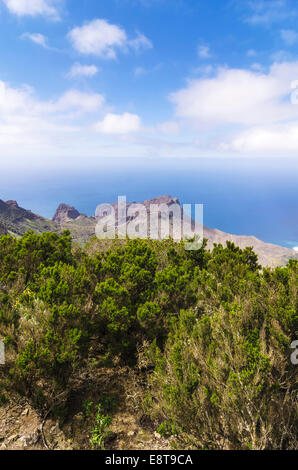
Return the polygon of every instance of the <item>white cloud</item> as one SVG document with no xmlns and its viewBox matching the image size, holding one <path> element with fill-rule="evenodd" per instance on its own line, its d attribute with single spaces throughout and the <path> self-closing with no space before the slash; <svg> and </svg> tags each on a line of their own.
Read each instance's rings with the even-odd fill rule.
<svg viewBox="0 0 298 470">
<path fill-rule="evenodd" d="M 128 43 L 130 47 L 137 51 L 139 51 L 143 49 L 151 49 L 153 48 L 153 44 L 152 41 L 147 38 L 144 34 L 138 33 L 136 38 L 129 41 Z"/>
<path fill-rule="evenodd" d="M 82 167 L 97 162 L 99 158 L 107 157 L 137 157 L 151 151 L 151 143 L 146 144 L 127 140 L 136 137 L 135 133 L 141 129 L 141 120 L 138 115 L 129 113 L 109 115 L 102 96 L 95 93 L 84 93 L 79 90 L 69 90 L 54 99 L 45 101 L 38 98 L 33 88 L 26 86 L 16 88 L 0 80 L 0 157 L 2 169 L 19 167 L 28 169 L 32 165 L 36 166 L 41 165 L 45 168 L 52 166 L 56 168 Z M 95 121 L 100 121 L 97 126 L 93 126 Z"/>
<path fill-rule="evenodd" d="M 89 22 L 80 27 L 76 27 L 68 33 L 68 38 L 75 50 L 82 54 L 89 54 L 108 59 L 115 59 L 117 55 L 117 50 L 123 50 L 125 51 L 131 48 L 137 51 L 153 47 L 151 41 L 142 34 L 140 32 L 135 39 L 129 39 L 124 29 L 119 26 L 110 23 L 104 19 L 96 19 Z"/>
<path fill-rule="evenodd" d="M 69 78 L 88 77 L 92 77 L 96 75 L 99 71 L 98 67 L 94 65 L 83 65 L 79 63 L 75 63 L 67 75 Z"/>
<path fill-rule="evenodd" d="M 232 150 L 238 153 L 247 153 L 254 154 L 259 153 L 263 155 L 269 153 L 271 157 L 274 154 L 278 154 L 282 156 L 292 153 L 296 155 L 298 150 L 298 122 L 281 125 L 265 126 L 256 127 L 246 130 L 237 134 L 229 140 L 228 139 L 219 145 L 220 150 L 228 151 Z"/>
<path fill-rule="evenodd" d="M 49 101 L 42 101 L 37 98 L 32 88 L 27 86 L 19 88 L 13 88 L 7 83 L 0 81 L 0 140 L 1 154 L 5 155 L 18 153 L 22 155 L 26 152 L 30 155 L 35 153 L 40 155 L 41 150 L 47 151 L 57 146 L 59 141 L 62 146 L 76 147 L 78 144 L 76 140 L 67 140 L 69 134 L 78 134 L 84 122 L 84 117 L 102 111 L 104 99 L 101 95 L 94 93 L 84 93 L 77 90 L 69 90 L 55 100 Z"/>
<path fill-rule="evenodd" d="M 290 8 L 287 0 L 248 0 L 246 3 L 249 8 L 251 12 L 250 16 L 246 17 L 246 21 L 254 25 L 260 25 L 267 26 L 275 22 L 279 22 L 295 15 L 295 11 Z"/>
<path fill-rule="evenodd" d="M 101 122 L 96 123 L 94 127 L 96 131 L 105 134 L 127 134 L 136 132 L 141 129 L 141 120 L 139 116 L 135 114 L 125 113 L 120 115 L 109 113 L 105 117 Z"/>
<path fill-rule="evenodd" d="M 39 33 L 25 33 L 20 37 L 23 39 L 28 39 L 32 41 L 32 42 L 41 46 L 45 48 L 48 48 L 47 39 L 45 36 Z"/>
<path fill-rule="evenodd" d="M 287 29 L 289 30 L 281 30 L 281 37 L 284 42 L 288 45 L 291 46 L 297 43 L 298 41 L 298 34 L 296 31 Z"/>
<path fill-rule="evenodd" d="M 267 74 L 248 70 L 220 68 L 214 78 L 203 78 L 190 81 L 187 87 L 172 94 L 169 99 L 175 104 L 177 116 L 191 121 L 197 126 L 209 126 L 214 127 L 230 125 L 247 125 L 266 124 L 293 119 L 298 119 L 298 107 L 292 105 L 290 101 L 291 85 L 292 81 L 298 78 L 298 61 L 293 63 L 273 64 Z"/>
<path fill-rule="evenodd" d="M 49 148 L 55 143 L 61 134 L 65 136 L 69 133 L 74 132 L 74 126 L 68 124 L 62 121 L 57 122 L 59 115 L 55 114 L 52 119 L 47 111 L 48 103 L 42 102 L 35 97 L 33 89 L 27 86 L 19 88 L 13 88 L 3 81 L 0 81 L 0 146 L 2 155 L 7 155 L 19 153 L 20 156 L 26 154 L 31 155 L 42 151 L 45 147 Z"/>
<path fill-rule="evenodd" d="M 95 112 L 103 107 L 105 100 L 102 95 L 95 93 L 88 93 L 73 89 L 67 91 L 56 100 L 50 101 L 41 101 L 36 98 L 34 91 L 31 87 L 25 86 L 21 88 L 13 88 L 3 81 L 0 81 L 0 117 L 3 122 L 7 117 L 11 118 L 15 118 L 20 115 L 39 117 L 49 117 L 50 114 L 56 114 L 59 118 L 59 114 L 71 112 L 75 110 L 81 113 L 90 113 Z"/>
<path fill-rule="evenodd" d="M 250 68 L 254 70 L 259 72 L 263 72 L 265 69 L 263 65 L 257 62 L 255 62 L 251 64 Z"/>
<path fill-rule="evenodd" d="M 46 110 L 53 112 L 60 112 L 76 110 L 83 113 L 88 112 L 94 112 L 101 108 L 105 101 L 104 97 L 102 95 L 95 93 L 88 93 L 73 89 L 68 91 L 63 95 L 55 102 L 46 105 Z"/>
<path fill-rule="evenodd" d="M 196 67 L 192 70 L 192 73 L 196 75 L 205 76 L 203 77 L 210 76 L 215 70 L 216 72 L 216 68 L 213 65 L 209 64 L 208 65 L 204 65 Z"/>
<path fill-rule="evenodd" d="M 238 155 L 244 154 L 251 155 L 261 155 L 296 156 L 298 151 L 298 107 L 292 98 L 298 97 L 297 90 L 293 88 L 298 81 L 298 61 L 295 62 L 274 63 L 267 72 L 238 69 L 219 68 L 215 76 L 208 78 L 201 78 L 189 81 L 186 87 L 170 95 L 170 100 L 175 104 L 175 114 L 183 126 L 190 132 L 202 132 L 205 138 L 201 145 L 208 149 L 220 154 L 231 151 Z"/>
<path fill-rule="evenodd" d="M 172 134 L 176 134 L 179 132 L 180 128 L 179 124 L 177 122 L 173 121 L 167 121 L 157 125 L 157 128 L 161 133 L 170 135 Z"/>
<path fill-rule="evenodd" d="M 69 38 L 74 48 L 79 52 L 83 54 L 91 54 L 106 58 L 115 58 L 116 56 L 115 48 L 122 47 L 126 44 L 127 40 L 126 32 L 123 29 L 116 25 L 112 25 L 103 19 L 97 19 L 78 27 L 74 28 L 68 35 Z"/>
<path fill-rule="evenodd" d="M 9 85 L 2 81 L 0 81 L 0 115 L 2 119 L 5 118 L 5 115 L 9 115 L 12 113 L 23 111 L 29 108 L 32 101 L 32 89 L 27 86 L 17 89 L 11 88 Z"/>
<path fill-rule="evenodd" d="M 199 57 L 203 59 L 207 59 L 212 57 L 209 46 L 199 45 L 198 48 L 198 53 Z"/>
<path fill-rule="evenodd" d="M 15 14 L 18 16 L 35 16 L 40 15 L 48 17 L 55 20 L 59 19 L 59 15 L 56 6 L 57 0 L 2 0 L 11 13 Z"/>
<path fill-rule="evenodd" d="M 5 119 L 7 115 L 15 116 L 18 113 L 35 116 L 48 116 L 55 113 L 58 117 L 62 114 L 75 112 L 80 114 L 96 112 L 103 107 L 105 100 L 103 96 L 97 93 L 92 93 L 82 92 L 75 89 L 71 89 L 67 91 L 56 100 L 48 101 L 41 101 L 36 98 L 33 89 L 27 86 L 17 89 L 10 87 L 7 83 L 0 81 L 0 118 Z"/>
</svg>

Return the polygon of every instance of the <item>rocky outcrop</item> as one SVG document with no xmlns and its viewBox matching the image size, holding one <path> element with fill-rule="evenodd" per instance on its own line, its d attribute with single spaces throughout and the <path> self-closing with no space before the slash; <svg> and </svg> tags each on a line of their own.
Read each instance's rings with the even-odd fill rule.
<svg viewBox="0 0 298 470">
<path fill-rule="evenodd" d="M 60 224 L 66 221 L 73 220 L 77 219 L 80 215 L 80 213 L 73 207 L 63 203 L 58 206 L 58 207 L 54 216 L 52 220 Z"/>
<path fill-rule="evenodd" d="M 173 198 L 169 195 L 165 196 L 161 196 L 159 197 L 146 200 L 140 203 L 141 204 L 146 208 L 148 215 L 151 206 L 162 205 L 166 205 L 170 208 L 172 206 L 178 204 L 180 207 L 180 203 L 178 199 L 179 198 Z M 129 222 L 136 218 L 136 217 L 131 216 L 127 216 L 125 219 L 121 219 L 118 209 L 118 202 L 115 202 L 110 204 L 114 209 L 115 213 L 116 225 L 121 225 Z M 126 203 L 126 211 L 132 206 L 135 204 L 139 204 L 135 201 L 131 203 Z"/>
<path fill-rule="evenodd" d="M 18 201 L 11 200 L 6 201 L 6 204 L 17 208 L 19 208 L 19 206 L 17 202 Z"/>
</svg>

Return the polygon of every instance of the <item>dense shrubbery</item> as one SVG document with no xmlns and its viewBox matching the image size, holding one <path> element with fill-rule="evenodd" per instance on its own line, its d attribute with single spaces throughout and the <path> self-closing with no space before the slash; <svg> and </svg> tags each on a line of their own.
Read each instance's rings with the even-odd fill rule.
<svg viewBox="0 0 298 470">
<path fill-rule="evenodd" d="M 184 245 L 172 241 L 130 240 L 100 241 L 94 238 L 83 248 L 72 246 L 69 235 L 44 234 L 39 236 L 29 232 L 18 240 L 7 236 L 0 236 L 0 335 L 6 343 L 7 362 L 0 372 L 0 399 L 13 389 L 30 398 L 37 407 L 49 406 L 62 391 L 70 392 L 87 367 L 101 367 L 116 361 L 134 367 L 140 345 L 149 344 L 145 352 L 151 367 L 147 375 L 149 389 L 143 406 L 163 434 L 174 434 L 176 445 L 181 448 L 208 449 L 233 448 L 295 448 L 297 440 L 297 367 L 290 363 L 290 344 L 298 335 L 298 262 L 291 260 L 287 267 L 261 270 L 256 256 L 251 249 L 241 250 L 229 242 L 225 248 L 218 244 L 210 254 L 205 245 L 198 251 L 190 252 L 184 250 Z"/>
</svg>

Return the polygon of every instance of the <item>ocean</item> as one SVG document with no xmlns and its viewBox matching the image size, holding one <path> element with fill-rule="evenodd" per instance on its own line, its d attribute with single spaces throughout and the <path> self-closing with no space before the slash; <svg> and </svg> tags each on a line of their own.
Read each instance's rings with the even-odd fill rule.
<svg viewBox="0 0 298 470">
<path fill-rule="evenodd" d="M 289 248 L 298 247 L 298 159 L 234 159 L 134 159 L 114 159 L 100 160 L 91 166 L 83 165 L 84 158 L 80 167 L 65 166 L 45 168 L 41 165 L 37 168 L 18 168 L 3 170 L 0 176 L 0 200 L 14 199 L 23 207 L 46 217 L 52 217 L 59 203 L 64 202 L 76 207 L 82 214 L 93 215 L 98 204 L 116 201 L 119 195 L 126 195 L 128 201 L 140 201 L 167 194 L 178 197 L 181 203 L 204 204 L 204 224 L 212 228 L 217 228 L 226 232 L 241 235 L 253 235 L 266 242 L 279 244 Z"/>
</svg>

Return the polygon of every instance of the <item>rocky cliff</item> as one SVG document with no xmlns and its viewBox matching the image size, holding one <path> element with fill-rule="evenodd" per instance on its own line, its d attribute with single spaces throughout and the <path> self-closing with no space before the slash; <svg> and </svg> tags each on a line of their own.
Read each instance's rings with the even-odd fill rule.
<svg viewBox="0 0 298 470">
<path fill-rule="evenodd" d="M 52 220 L 60 224 L 68 221 L 77 219 L 80 215 L 80 213 L 73 207 L 63 203 L 58 206 L 58 207 Z"/>
</svg>

